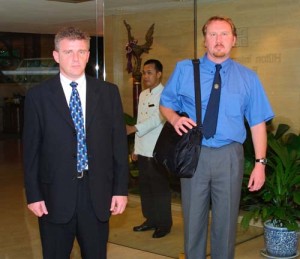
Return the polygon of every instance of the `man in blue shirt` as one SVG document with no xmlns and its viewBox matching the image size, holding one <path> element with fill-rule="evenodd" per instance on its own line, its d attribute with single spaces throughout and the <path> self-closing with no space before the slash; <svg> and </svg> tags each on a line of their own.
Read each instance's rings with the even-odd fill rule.
<svg viewBox="0 0 300 259">
<path fill-rule="evenodd" d="M 202 28 L 205 46 L 207 50 L 206 54 L 200 59 L 200 68 L 202 119 L 205 118 L 217 64 L 220 64 L 221 90 L 216 130 L 212 137 L 203 137 L 202 148 L 197 169 L 193 178 L 181 178 L 182 199 L 185 233 L 185 256 L 189 259 L 206 259 L 207 232 L 210 204 L 212 212 L 211 235 L 211 259 L 234 259 L 235 236 L 239 206 L 244 164 L 243 146 L 246 136 L 246 130 L 244 124 L 244 118 L 246 118 L 250 126 L 256 158 L 256 162 L 248 184 L 249 191 L 257 191 L 263 186 L 265 179 L 266 149 L 267 145 L 266 122 L 274 117 L 271 107 L 261 84 L 257 76 L 253 71 L 230 59 L 231 48 L 236 44 L 237 35 L 235 26 L 230 18 L 215 16 L 209 19 Z M 177 63 L 175 70 L 169 79 L 161 96 L 160 109 L 165 118 L 172 124 L 179 135 L 186 133 L 187 129 L 196 126 L 193 66 L 191 60 L 185 60 Z M 175 111 L 188 112 L 189 118 L 179 116 Z M 202 127 L 206 128 L 205 119 Z"/>
</svg>

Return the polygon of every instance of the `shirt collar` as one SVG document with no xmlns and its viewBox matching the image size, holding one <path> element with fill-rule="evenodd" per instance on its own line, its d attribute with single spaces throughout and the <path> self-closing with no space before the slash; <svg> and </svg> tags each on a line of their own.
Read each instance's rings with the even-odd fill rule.
<svg viewBox="0 0 300 259">
<path fill-rule="evenodd" d="M 161 83 L 159 84 L 153 88 L 152 88 L 151 92 L 149 88 L 148 89 L 151 94 L 155 94 L 161 90 L 162 87 L 163 89 L 163 85 Z"/>
<path fill-rule="evenodd" d="M 215 65 L 218 64 L 213 62 L 207 58 L 207 52 L 200 60 L 200 62 L 204 64 L 207 67 L 213 71 L 215 71 Z M 224 73 L 227 71 L 231 63 L 233 62 L 231 58 L 228 58 L 228 59 L 221 63 L 222 67 L 221 71 Z"/>
<path fill-rule="evenodd" d="M 79 87 L 83 86 L 86 79 L 85 74 L 84 74 L 76 80 L 71 80 L 66 77 L 61 73 L 60 74 L 60 79 L 62 83 L 62 84 L 66 85 L 70 85 L 70 83 L 74 81 L 78 83 L 78 87 Z"/>
</svg>

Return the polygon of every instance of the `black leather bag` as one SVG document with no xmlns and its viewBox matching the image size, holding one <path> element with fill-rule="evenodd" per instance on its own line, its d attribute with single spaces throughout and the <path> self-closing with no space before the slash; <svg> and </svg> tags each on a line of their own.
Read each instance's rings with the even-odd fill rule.
<svg viewBox="0 0 300 259">
<path fill-rule="evenodd" d="M 167 170 L 169 172 L 180 178 L 190 178 L 193 176 L 197 166 L 200 153 L 201 150 L 202 134 L 199 128 L 195 127 L 182 135 L 183 136 L 178 135 L 173 126 L 168 122 L 166 122 L 160 134 L 154 149 L 153 156 L 156 162 L 164 166 Z"/>
<path fill-rule="evenodd" d="M 197 126 L 182 135 L 183 136 L 178 135 L 173 126 L 168 122 L 165 123 L 156 143 L 153 154 L 153 156 L 156 162 L 162 165 L 171 173 L 180 178 L 192 178 L 197 167 L 200 154 L 203 135 L 202 134 L 201 111 L 201 104 L 200 102 L 201 98 L 200 83 L 199 60 L 193 60 L 195 84 L 195 97 L 197 120 Z M 187 113 L 183 113 L 178 115 L 188 117 Z"/>
</svg>

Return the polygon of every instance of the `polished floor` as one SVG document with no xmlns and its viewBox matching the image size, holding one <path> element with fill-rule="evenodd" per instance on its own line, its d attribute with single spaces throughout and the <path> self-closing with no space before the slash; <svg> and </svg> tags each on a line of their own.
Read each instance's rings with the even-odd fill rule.
<svg viewBox="0 0 300 259">
<path fill-rule="evenodd" d="M 24 194 L 21 158 L 21 148 L 20 141 L 14 137 L 9 139 L 0 140 L 0 244 L 0 259 L 42 259 L 41 250 L 36 218 L 27 210 Z M 130 196 L 128 207 L 123 215 L 112 217 L 110 224 L 110 235 L 108 247 L 108 259 L 149 259 L 184 258 L 183 251 L 183 229 L 180 204 L 172 204 L 174 225 L 170 234 L 163 238 L 159 239 L 155 239 L 151 238 L 152 232 L 135 233 L 132 230 L 133 225 L 143 222 L 139 200 L 138 196 Z M 238 230 L 235 257 L 238 259 L 250 259 L 265 258 L 260 255 L 260 251 L 264 246 L 262 229 L 258 227 L 251 227 L 248 232 Z M 80 258 L 78 245 L 75 243 L 71 258 L 74 259 Z"/>
</svg>

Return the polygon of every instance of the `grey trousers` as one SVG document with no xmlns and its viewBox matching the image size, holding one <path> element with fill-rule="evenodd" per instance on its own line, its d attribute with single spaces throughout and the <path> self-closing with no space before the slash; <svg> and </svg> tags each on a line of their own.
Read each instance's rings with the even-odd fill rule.
<svg viewBox="0 0 300 259">
<path fill-rule="evenodd" d="M 184 222 L 184 246 L 186 259 L 206 259 L 206 252 L 210 207 L 212 213 L 210 235 L 211 259 L 234 259 L 234 254 L 236 231 L 243 174 L 244 160 L 243 146 L 238 143 L 233 143 L 220 148 L 209 148 L 203 146 L 201 152 L 197 169 L 193 178 L 181 178 L 182 198 L 182 203 Z"/>
</svg>

